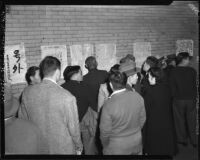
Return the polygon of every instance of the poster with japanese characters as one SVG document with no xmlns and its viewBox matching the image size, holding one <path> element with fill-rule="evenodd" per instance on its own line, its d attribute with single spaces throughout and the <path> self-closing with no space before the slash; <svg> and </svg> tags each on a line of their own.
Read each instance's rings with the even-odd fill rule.
<svg viewBox="0 0 200 160">
<path fill-rule="evenodd" d="M 83 74 L 83 75 L 87 74 L 88 71 L 87 70 L 85 67 L 85 61 L 88 56 L 92 56 L 94 52 L 93 49 L 93 45 L 91 44 L 79 44 L 75 45 L 71 45 L 70 48 L 71 61 L 71 65 L 79 65 L 81 67 Z"/>
<path fill-rule="evenodd" d="M 61 77 L 63 80 L 63 73 L 68 64 L 67 59 L 67 50 L 66 45 L 50 45 L 48 46 L 41 46 L 41 57 L 42 59 L 47 56 L 53 56 L 59 59 L 61 63 Z"/>
<path fill-rule="evenodd" d="M 98 64 L 98 69 L 106 70 L 109 71 L 112 66 L 117 63 L 116 54 L 116 44 L 96 44 L 95 46 L 95 50 L 96 52 L 95 53 Z"/>
<path fill-rule="evenodd" d="M 27 71 L 27 65 L 26 61 L 25 50 L 24 43 L 22 43 L 18 45 L 13 45 L 5 46 L 5 51 L 4 58 L 6 77 L 5 81 L 10 82 L 12 84 L 27 82 L 25 80 L 25 75 Z"/>
<path fill-rule="evenodd" d="M 148 56 L 151 56 L 151 46 L 150 42 L 135 42 L 133 45 L 133 53 L 135 57 L 136 61 L 136 66 L 140 68 L 141 68 L 142 65 Z"/>
<path fill-rule="evenodd" d="M 183 52 L 187 52 L 191 55 L 189 56 L 193 56 L 193 40 L 177 40 L 176 43 L 176 55 L 178 55 L 178 53 Z"/>
</svg>

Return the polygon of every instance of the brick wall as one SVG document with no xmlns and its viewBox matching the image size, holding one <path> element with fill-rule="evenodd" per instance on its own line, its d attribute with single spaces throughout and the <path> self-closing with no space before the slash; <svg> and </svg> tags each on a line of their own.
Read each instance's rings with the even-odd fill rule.
<svg viewBox="0 0 200 160">
<path fill-rule="evenodd" d="M 74 44 L 93 43 L 91 44 L 102 43 L 116 43 L 117 57 L 120 58 L 129 53 L 133 53 L 133 43 L 140 41 L 151 42 L 152 50 L 152 55 L 163 55 L 175 53 L 175 48 L 176 40 L 181 39 L 192 39 L 194 42 L 194 60 L 198 54 L 198 18 L 188 4 L 193 2 L 180 2 L 176 1 L 168 6 L 106 6 L 102 7 L 96 6 L 24 6 L 10 5 L 10 12 L 6 14 L 6 22 L 5 45 L 16 45 L 24 41 L 28 66 L 37 65 L 41 62 L 40 45 L 57 44 L 63 44 L 67 45 L 69 55 L 69 45 Z M 26 84 L 13 85 L 13 93 L 17 95 L 22 91 Z M 198 68 L 195 59 L 192 65 L 196 68 Z"/>
</svg>

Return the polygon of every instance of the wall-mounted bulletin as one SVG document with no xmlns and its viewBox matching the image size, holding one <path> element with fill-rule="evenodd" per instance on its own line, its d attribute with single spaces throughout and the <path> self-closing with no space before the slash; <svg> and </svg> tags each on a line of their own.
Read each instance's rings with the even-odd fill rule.
<svg viewBox="0 0 200 160">
<path fill-rule="evenodd" d="M 53 56 L 59 59 L 61 63 L 61 77 L 63 80 L 63 74 L 64 70 L 68 64 L 67 61 L 67 50 L 66 45 L 51 45 L 47 46 L 41 46 L 41 57 L 42 59 L 47 56 Z"/>
<path fill-rule="evenodd" d="M 176 43 L 176 55 L 181 52 L 187 52 L 191 55 L 189 56 L 193 56 L 193 40 L 177 40 Z"/>
<path fill-rule="evenodd" d="M 95 53 L 98 64 L 98 69 L 106 70 L 109 71 L 112 66 L 117 63 L 116 52 L 116 44 L 96 44 L 95 47 Z"/>
<path fill-rule="evenodd" d="M 136 61 L 136 66 L 140 68 L 141 68 L 141 67 L 143 63 L 149 55 L 150 57 L 151 55 L 151 46 L 150 42 L 135 42 L 133 45 L 133 53 L 135 57 Z"/>
<path fill-rule="evenodd" d="M 10 84 L 22 83 L 26 82 L 25 80 L 25 76 L 27 69 L 27 65 L 26 61 L 25 50 L 24 43 L 22 43 L 18 45 L 13 45 L 5 46 L 5 52 L 4 56 L 5 70 L 6 74 L 5 81 L 12 83 Z"/>
<path fill-rule="evenodd" d="M 71 61 L 71 65 L 77 65 L 81 66 L 81 68 L 84 76 L 87 72 L 88 72 L 86 68 L 85 67 L 85 60 L 88 56 L 92 56 L 94 53 L 94 46 L 91 44 L 77 44 L 75 45 L 71 45 L 70 48 Z"/>
</svg>

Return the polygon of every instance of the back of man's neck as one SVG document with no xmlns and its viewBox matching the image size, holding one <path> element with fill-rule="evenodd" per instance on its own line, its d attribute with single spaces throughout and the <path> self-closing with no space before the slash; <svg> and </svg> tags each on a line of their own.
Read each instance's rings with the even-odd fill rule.
<svg viewBox="0 0 200 160">
<path fill-rule="evenodd" d="M 46 80 L 44 79 L 52 81 L 56 83 L 57 83 L 55 79 L 56 78 L 50 77 L 43 77 L 45 78 L 42 80 Z"/>
<path fill-rule="evenodd" d="M 87 71 L 91 72 L 92 71 L 97 70 L 97 68 L 92 68 L 94 69 L 90 69 Z"/>
</svg>

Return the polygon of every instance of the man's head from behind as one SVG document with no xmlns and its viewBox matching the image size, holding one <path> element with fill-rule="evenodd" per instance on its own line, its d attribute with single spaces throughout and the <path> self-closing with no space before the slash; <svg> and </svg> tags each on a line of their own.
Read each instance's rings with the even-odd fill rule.
<svg viewBox="0 0 200 160">
<path fill-rule="evenodd" d="M 50 56 L 46 56 L 48 57 L 45 57 L 42 61 L 39 66 L 40 70 L 40 75 L 42 79 L 46 77 L 52 78 L 56 81 L 58 81 L 60 78 L 61 63 L 60 62 L 56 57 Z"/>
<path fill-rule="evenodd" d="M 85 60 L 85 66 L 89 71 L 93 69 L 97 69 L 97 66 L 98 64 L 95 57 L 94 56 L 90 56 L 86 58 L 88 59 Z"/>
<path fill-rule="evenodd" d="M 189 65 L 189 64 L 191 57 L 188 52 L 182 52 L 178 54 L 177 57 L 177 65 L 181 65 L 185 66 Z"/>
<path fill-rule="evenodd" d="M 111 88 L 114 90 L 117 90 L 125 88 L 127 81 L 127 77 L 125 73 L 121 73 L 120 71 L 113 71 L 109 73 L 109 80 L 111 84 Z"/>
<path fill-rule="evenodd" d="M 40 83 L 41 79 L 39 73 L 39 67 L 35 66 L 32 66 L 29 68 L 28 69 L 25 76 L 26 80 L 28 84 L 28 85 Z"/>
</svg>

